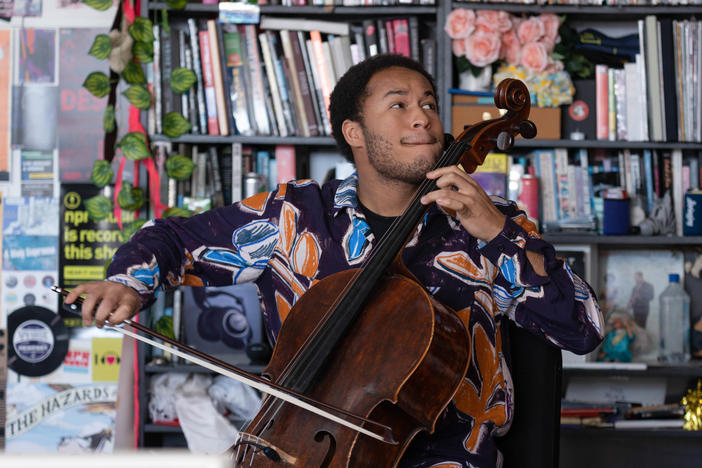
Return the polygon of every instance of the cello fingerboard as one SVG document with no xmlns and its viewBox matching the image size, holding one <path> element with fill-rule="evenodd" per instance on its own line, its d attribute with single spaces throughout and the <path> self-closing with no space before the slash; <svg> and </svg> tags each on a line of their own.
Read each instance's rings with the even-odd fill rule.
<svg viewBox="0 0 702 468">
<path fill-rule="evenodd" d="M 6 330 L 0 329 L 0 453 L 5 449 L 5 436 L 6 414 L 6 379 L 7 371 L 6 373 L 7 357 L 7 334 Z"/>
</svg>

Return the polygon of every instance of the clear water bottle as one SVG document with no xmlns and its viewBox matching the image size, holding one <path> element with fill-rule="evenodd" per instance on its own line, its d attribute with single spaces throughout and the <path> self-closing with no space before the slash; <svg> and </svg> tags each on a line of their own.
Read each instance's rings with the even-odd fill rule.
<svg viewBox="0 0 702 468">
<path fill-rule="evenodd" d="M 678 274 L 669 274 L 669 284 L 659 297 L 660 303 L 660 343 L 661 347 L 660 354 L 660 360 L 669 363 L 678 363 L 688 361 L 690 357 L 690 299 L 680 283 L 680 278 Z"/>
</svg>

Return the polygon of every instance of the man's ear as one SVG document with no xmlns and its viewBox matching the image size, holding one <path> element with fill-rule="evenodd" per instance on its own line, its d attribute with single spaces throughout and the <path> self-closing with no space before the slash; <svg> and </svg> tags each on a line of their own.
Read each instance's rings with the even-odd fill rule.
<svg viewBox="0 0 702 468">
<path fill-rule="evenodd" d="M 360 147 L 364 145 L 364 138 L 360 123 L 349 119 L 346 119 L 342 124 L 342 132 L 346 141 L 352 148 L 356 147 Z"/>
</svg>

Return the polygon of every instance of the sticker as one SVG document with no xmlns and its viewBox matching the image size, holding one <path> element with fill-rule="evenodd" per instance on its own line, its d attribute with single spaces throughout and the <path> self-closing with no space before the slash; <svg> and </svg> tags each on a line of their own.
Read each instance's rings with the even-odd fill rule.
<svg viewBox="0 0 702 468">
<path fill-rule="evenodd" d="M 67 354 L 69 338 L 68 332 L 60 316 L 48 309 L 37 306 L 27 306 L 16 310 L 8 316 L 9 345 L 8 366 L 19 374 L 33 377 L 42 376 L 48 374 L 60 366 Z"/>
</svg>

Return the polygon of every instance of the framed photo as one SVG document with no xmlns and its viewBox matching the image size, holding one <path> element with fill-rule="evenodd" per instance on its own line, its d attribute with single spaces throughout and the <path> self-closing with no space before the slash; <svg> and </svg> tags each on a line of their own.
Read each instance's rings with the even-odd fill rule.
<svg viewBox="0 0 702 468">
<path fill-rule="evenodd" d="M 182 320 L 184 327 L 184 340 L 187 345 L 233 364 L 249 363 L 250 359 L 247 351 L 255 344 L 263 343 L 266 339 L 263 332 L 262 314 L 257 287 L 252 283 L 220 287 L 183 287 L 183 299 Z"/>
</svg>

